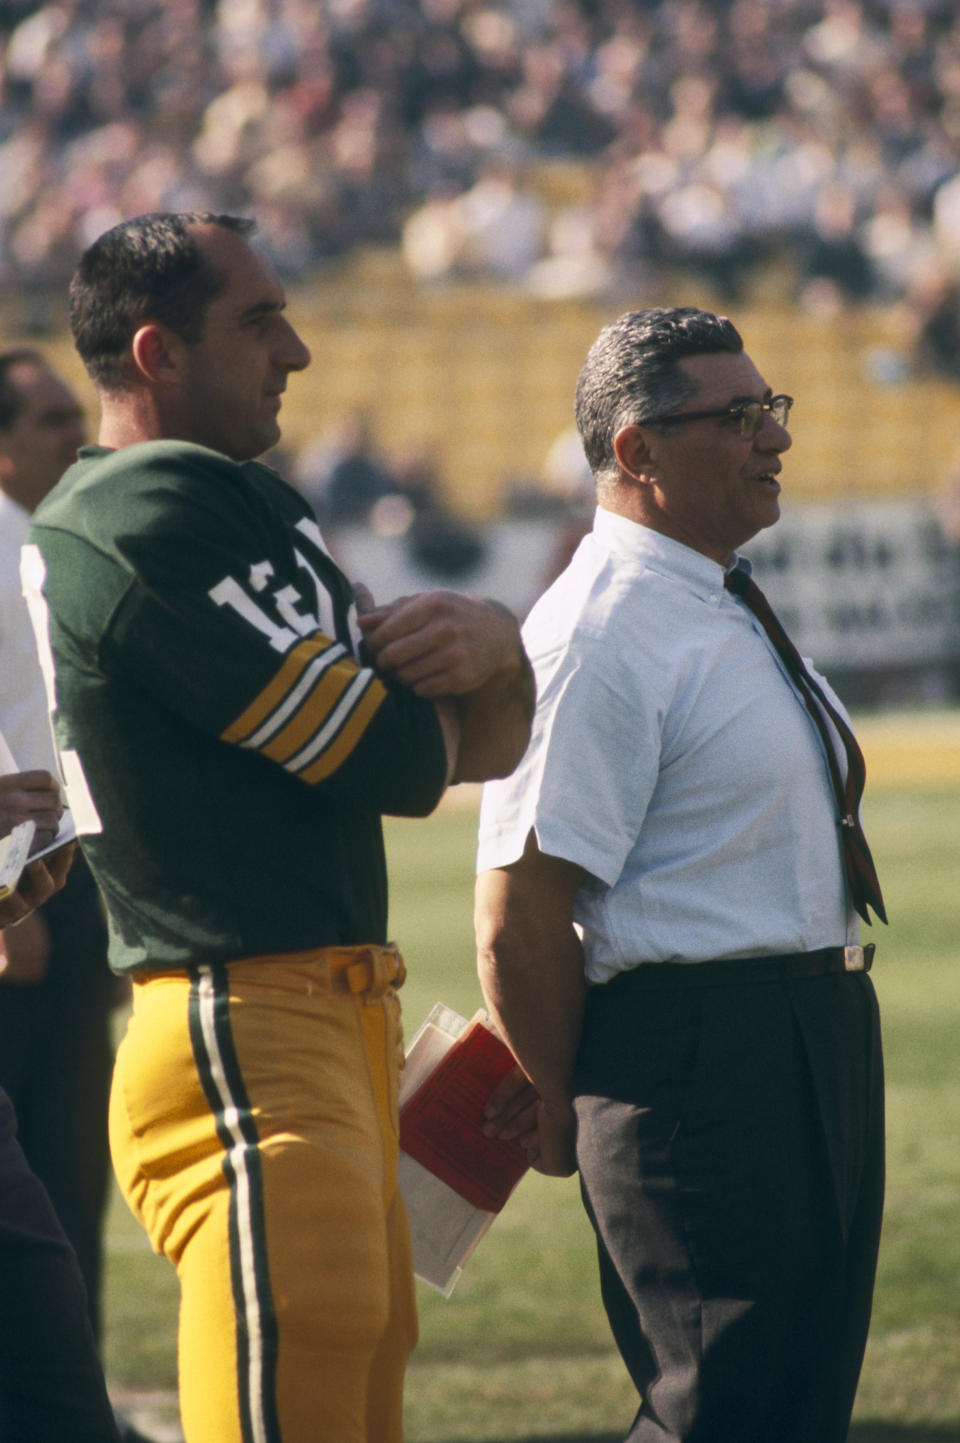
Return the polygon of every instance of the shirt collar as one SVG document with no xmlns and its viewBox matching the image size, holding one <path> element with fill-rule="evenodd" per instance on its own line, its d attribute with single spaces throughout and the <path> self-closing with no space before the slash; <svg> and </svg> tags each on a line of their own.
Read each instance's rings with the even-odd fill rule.
<svg viewBox="0 0 960 1443">
<path fill-rule="evenodd" d="M 716 593 L 718 587 L 722 587 L 725 568 L 710 558 L 674 539 L 614 512 L 598 507 L 594 519 L 594 533 L 606 548 L 622 557 L 640 562 L 654 571 L 683 583 L 696 594 L 706 598 Z M 750 567 L 749 563 L 735 555 L 730 564 Z"/>
</svg>

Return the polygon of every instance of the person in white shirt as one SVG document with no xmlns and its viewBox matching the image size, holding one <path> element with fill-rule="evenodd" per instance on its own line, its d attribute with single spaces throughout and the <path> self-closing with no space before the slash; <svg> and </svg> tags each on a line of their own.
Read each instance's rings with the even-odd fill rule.
<svg viewBox="0 0 960 1443">
<path fill-rule="evenodd" d="M 99 1336 L 103 1225 L 108 1184 L 107 1107 L 112 1060 L 108 1017 L 120 994 L 106 963 L 107 931 L 97 891 L 84 860 L 78 854 L 63 888 L 8 936 L 7 954 L 0 978 L 0 1084 L 10 1095 L 18 1117 L 20 1142 L 30 1164 L 44 1183 L 81 1264 L 95 1336 Z M 79 397 L 38 351 L 27 346 L 0 350 L 0 725 L 19 766 L 57 774 L 44 685 L 28 610 L 20 588 L 20 549 L 27 536 L 32 513 L 75 459 L 87 429 Z"/>
<path fill-rule="evenodd" d="M 777 518 L 791 397 L 772 394 L 730 321 L 689 307 L 630 312 L 601 331 L 577 384 L 577 424 L 598 486 L 595 526 L 523 627 L 539 690 L 532 742 L 513 777 L 486 785 L 481 815 L 477 894 L 479 970 L 489 1008 L 540 1096 L 539 1169 L 550 1174 L 579 1170 L 585 1206 L 596 1231 L 603 1299 L 616 1341 L 641 1398 L 628 1443 L 839 1443 L 846 1437 L 869 1323 L 883 1193 L 882 1058 L 877 1010 L 856 913 L 870 917 L 843 837 L 860 826 L 847 784 L 863 763 L 840 702 L 816 673 L 804 673 L 825 703 L 811 703 L 746 600 L 749 566 L 736 550 Z M 870 905 L 883 919 L 883 903 L 864 839 Z"/>
<path fill-rule="evenodd" d="M 23 346 L 0 351 L 0 712 L 7 741 L 21 768 L 51 768 L 53 757 L 49 723 L 34 638 L 20 586 L 20 550 L 27 537 L 31 514 L 74 461 L 87 433 L 84 413 L 78 397 L 38 351 Z"/>
</svg>

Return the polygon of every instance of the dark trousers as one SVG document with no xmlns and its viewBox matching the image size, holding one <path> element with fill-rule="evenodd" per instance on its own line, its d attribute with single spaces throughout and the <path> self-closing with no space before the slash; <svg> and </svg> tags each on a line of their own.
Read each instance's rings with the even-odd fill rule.
<svg viewBox="0 0 960 1443">
<path fill-rule="evenodd" d="M 613 1334 L 642 1400 L 628 1443 L 840 1443 L 846 1438 L 868 1329 L 881 1219 L 883 1186 L 883 1090 L 879 1019 L 871 980 L 861 973 L 799 981 L 692 987 L 646 987 L 625 980 L 589 990 L 577 1075 L 578 1155 L 585 1204 L 597 1234 L 602 1293 Z"/>
<path fill-rule="evenodd" d="M 42 1185 L 30 1170 L 16 1139 L 16 1122 L 9 1099 L 0 1090 L 0 1443 L 118 1443 L 118 1436 L 98 1359 L 79 1267 Z"/>
<path fill-rule="evenodd" d="M 110 1167 L 107 1134 L 107 1114 L 112 1061 L 109 1021 L 113 982 L 106 963 L 106 931 L 95 885 L 83 859 L 78 853 L 63 889 L 41 909 L 51 937 L 51 959 L 47 977 L 40 984 L 0 984 L 0 1086 L 9 1094 L 17 1116 L 20 1142 L 30 1166 L 43 1183 L 80 1264 L 95 1334 L 99 1336 L 102 1236 Z"/>
</svg>

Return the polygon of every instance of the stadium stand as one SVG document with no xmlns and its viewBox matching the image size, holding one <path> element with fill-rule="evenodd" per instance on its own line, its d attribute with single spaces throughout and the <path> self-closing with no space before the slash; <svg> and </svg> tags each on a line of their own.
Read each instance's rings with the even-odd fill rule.
<svg viewBox="0 0 960 1443">
<path fill-rule="evenodd" d="M 821 306 L 831 294 L 903 296 L 930 267 L 956 276 L 960 91 L 960 18 L 950 0 L 645 0 L 188 0 L 11 0 L 0 9 L 3 90 L 0 111 L 0 220 L 4 274 L 29 285 L 61 280 L 90 233 L 133 211 L 203 205 L 256 208 L 279 263 L 292 273 L 370 242 L 397 241 L 418 210 L 431 204 L 456 232 L 426 273 L 523 275 L 549 259 L 572 261 L 597 258 L 582 283 L 589 288 L 680 261 L 731 294 L 741 290 L 757 267 L 786 251 L 794 262 L 796 291 Z"/>
<path fill-rule="evenodd" d="M 321 361 L 290 394 L 286 437 L 294 453 L 375 401 L 375 435 L 386 450 L 429 447 L 460 511 L 488 515 L 517 486 L 537 477 L 553 440 L 568 425 L 571 380 L 600 318 L 631 305 L 683 300 L 733 307 L 768 374 L 797 395 L 794 494 L 884 494 L 934 489 L 954 462 L 954 390 L 960 369 L 960 16 L 951 0 L 373 0 L 10 0 L 0 8 L 0 324 L 9 338 L 59 330 L 64 283 L 82 246 L 118 218 L 145 210 L 200 206 L 253 212 Z"/>
</svg>

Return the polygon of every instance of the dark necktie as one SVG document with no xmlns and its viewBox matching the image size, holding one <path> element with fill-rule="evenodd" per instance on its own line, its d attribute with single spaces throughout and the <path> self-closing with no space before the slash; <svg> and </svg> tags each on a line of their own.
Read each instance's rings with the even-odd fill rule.
<svg viewBox="0 0 960 1443">
<path fill-rule="evenodd" d="M 859 807 L 865 785 L 865 765 L 863 755 L 851 729 L 810 673 L 762 592 L 746 571 L 738 567 L 726 574 L 724 583 L 757 617 L 795 684 L 822 738 L 837 804 L 846 873 L 854 906 L 864 920 L 870 923 L 869 906 L 885 924 L 887 919 L 875 866 L 859 818 Z M 846 782 L 842 779 L 827 719 L 839 734 L 847 755 Z"/>
</svg>

